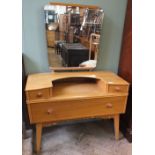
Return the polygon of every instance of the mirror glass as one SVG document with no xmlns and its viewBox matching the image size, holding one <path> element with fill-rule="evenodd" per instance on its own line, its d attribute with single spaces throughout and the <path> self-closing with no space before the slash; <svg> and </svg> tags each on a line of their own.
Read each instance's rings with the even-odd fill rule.
<svg viewBox="0 0 155 155">
<path fill-rule="evenodd" d="M 80 69 L 91 68 L 95 68 L 97 63 L 97 59 L 100 45 L 100 39 L 102 24 L 104 16 L 104 12 L 101 8 L 94 6 L 87 6 L 75 4 L 74 5 L 64 4 L 51 3 L 45 6 L 44 5 L 45 23 L 46 32 L 48 55 L 49 67 L 54 70 L 67 68 Z"/>
</svg>

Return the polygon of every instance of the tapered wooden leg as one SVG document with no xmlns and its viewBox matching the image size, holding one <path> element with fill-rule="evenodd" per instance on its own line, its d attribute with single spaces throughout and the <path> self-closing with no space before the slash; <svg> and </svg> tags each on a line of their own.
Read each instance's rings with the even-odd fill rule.
<svg viewBox="0 0 155 155">
<path fill-rule="evenodd" d="M 40 152 L 41 144 L 42 128 L 42 124 L 36 124 L 36 152 L 39 153 Z"/>
<path fill-rule="evenodd" d="M 114 125 L 115 135 L 115 139 L 118 140 L 119 140 L 119 113 L 118 115 L 114 115 Z"/>
</svg>

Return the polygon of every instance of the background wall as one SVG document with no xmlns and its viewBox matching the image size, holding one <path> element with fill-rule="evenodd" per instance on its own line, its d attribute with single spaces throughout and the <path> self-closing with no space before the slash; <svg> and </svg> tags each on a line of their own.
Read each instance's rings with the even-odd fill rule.
<svg viewBox="0 0 155 155">
<path fill-rule="evenodd" d="M 23 23 L 23 33 L 22 37 L 23 41 L 23 49 L 25 68 L 27 74 L 32 73 L 41 72 L 45 72 L 49 71 L 48 66 L 48 59 L 47 50 L 46 37 L 44 21 L 44 16 L 43 7 L 49 2 L 58 2 L 73 3 L 77 3 L 91 5 L 97 5 L 103 8 L 105 15 L 103 25 L 101 41 L 100 46 L 100 51 L 98 59 L 98 62 L 96 70 L 109 70 L 113 71 L 117 74 L 121 46 L 121 42 L 124 23 L 125 13 L 126 8 L 127 0 L 71 0 L 23 0 L 23 19 L 22 17 Z"/>
</svg>

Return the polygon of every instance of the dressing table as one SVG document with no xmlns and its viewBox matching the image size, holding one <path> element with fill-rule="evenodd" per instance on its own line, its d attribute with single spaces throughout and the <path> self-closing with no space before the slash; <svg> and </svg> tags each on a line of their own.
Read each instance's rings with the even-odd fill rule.
<svg viewBox="0 0 155 155">
<path fill-rule="evenodd" d="M 38 154 L 40 152 L 41 142 L 42 128 L 50 123 L 54 125 L 56 123 L 64 121 L 81 119 L 92 118 L 114 118 L 115 139 L 118 140 L 119 138 L 119 118 L 120 114 L 125 113 L 128 94 L 129 83 L 124 80 L 112 72 L 95 71 L 93 72 L 73 72 L 55 73 L 57 72 L 50 73 L 46 73 L 32 74 L 28 76 L 27 82 L 25 90 L 26 92 L 28 112 L 29 114 L 30 123 L 36 125 L 36 150 Z"/>
<path fill-rule="evenodd" d="M 61 122 L 73 120 L 97 118 L 106 119 L 112 118 L 114 121 L 115 140 L 119 140 L 119 118 L 120 114 L 125 113 L 128 94 L 129 83 L 124 80 L 112 72 L 94 71 L 84 72 L 84 70 L 94 70 L 94 65 L 89 67 L 81 66 L 81 63 L 96 61 L 95 66 L 96 66 L 99 49 L 94 47 L 99 47 L 102 24 L 104 17 L 104 13 L 103 9 L 97 6 L 93 6 L 77 4 L 70 4 L 51 2 L 44 6 L 44 11 L 46 19 L 46 31 L 52 31 L 49 38 L 47 32 L 47 45 L 51 42 L 53 38 L 56 38 L 55 43 L 67 43 L 62 45 L 61 52 L 49 46 L 47 48 L 49 64 L 49 69 L 50 67 L 53 73 L 41 73 L 28 75 L 25 91 L 29 117 L 31 124 L 35 124 L 36 128 L 36 150 L 38 154 L 40 152 L 41 144 L 42 128 L 48 125 L 53 125 Z M 81 72 L 54 72 L 57 71 L 62 71 L 66 70 L 77 70 Z M 58 23 L 58 26 L 54 34 L 52 32 L 55 31 L 50 29 Z M 54 18 L 51 22 L 51 13 L 53 18 L 56 13 L 60 19 Z"/>
</svg>

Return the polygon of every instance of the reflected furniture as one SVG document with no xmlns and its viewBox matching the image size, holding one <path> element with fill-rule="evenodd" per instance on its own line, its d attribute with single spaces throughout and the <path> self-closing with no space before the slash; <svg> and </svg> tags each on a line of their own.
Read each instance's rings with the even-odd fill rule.
<svg viewBox="0 0 155 155">
<path fill-rule="evenodd" d="M 55 44 L 54 48 L 55 46 L 55 53 L 59 55 L 61 54 L 62 44 L 66 42 L 62 40 L 57 40 L 59 41 L 55 41 L 54 45 Z"/>
<path fill-rule="evenodd" d="M 48 47 L 54 47 L 55 45 L 55 41 L 58 40 L 58 36 L 56 31 L 54 30 L 46 30 L 47 41 Z"/>
<path fill-rule="evenodd" d="M 72 43 L 74 44 L 69 43 L 66 43 L 62 44 L 62 47 L 61 54 L 63 62 L 66 67 L 77 67 L 83 62 L 88 60 L 89 58 L 89 49 L 84 46 L 80 43 Z"/>
<path fill-rule="evenodd" d="M 27 82 L 25 90 L 26 92 L 28 112 L 29 112 L 30 123 L 36 125 L 36 150 L 38 154 L 40 152 L 41 142 L 42 128 L 50 123 L 54 125 L 54 124 L 62 121 L 82 119 L 91 118 L 110 118 L 114 119 L 115 139 L 118 140 L 119 138 L 119 118 L 120 114 L 125 113 L 126 109 L 126 104 L 128 93 L 129 83 L 124 80 L 115 74 L 111 72 L 102 72 L 96 72 L 76 72 L 54 73 L 45 73 L 33 74 L 28 76 Z"/>
<path fill-rule="evenodd" d="M 98 6 L 84 5 L 79 4 L 55 2 L 51 2 L 44 6 L 45 20 L 46 30 L 47 34 L 48 55 L 49 59 L 50 69 L 57 71 L 61 69 L 62 70 L 73 70 L 74 67 L 76 71 L 77 70 L 88 70 L 87 67 L 83 66 L 79 67 L 79 65 L 83 62 L 90 60 L 94 60 L 95 60 L 97 64 L 97 56 L 99 49 L 99 42 L 94 44 L 90 44 L 90 40 L 91 34 L 100 35 L 101 35 L 102 23 L 104 16 L 104 14 L 103 9 Z M 91 57 L 90 58 L 86 56 L 86 52 L 76 52 L 76 54 L 72 52 L 66 52 L 62 54 L 61 51 L 59 44 L 56 43 L 60 41 L 63 41 L 71 44 L 80 43 L 88 49 L 89 49 Z M 96 66 L 95 64 L 95 67 L 89 67 L 92 71 Z M 83 53 L 84 57 L 82 59 L 82 55 Z M 77 53 L 78 53 L 78 57 L 76 58 Z M 53 47 L 55 47 L 55 53 Z M 68 60 L 72 58 L 74 60 Z M 60 56 L 63 55 L 63 57 Z"/>
</svg>

